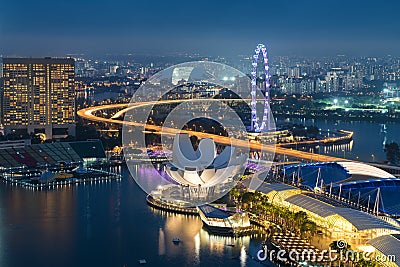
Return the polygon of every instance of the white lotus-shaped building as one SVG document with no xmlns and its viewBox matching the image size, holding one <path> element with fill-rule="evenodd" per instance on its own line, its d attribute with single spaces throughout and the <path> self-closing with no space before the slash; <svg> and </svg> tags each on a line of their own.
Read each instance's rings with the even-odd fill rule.
<svg viewBox="0 0 400 267">
<path fill-rule="evenodd" d="M 228 146 L 217 156 L 215 142 L 211 139 L 202 139 L 199 144 L 198 148 L 195 152 L 188 134 L 176 134 L 173 145 L 173 161 L 166 166 L 167 173 L 178 185 L 194 188 L 197 194 L 208 194 L 210 189 L 228 182 L 232 182 L 233 177 L 241 171 L 247 159 L 246 153 L 238 157 L 234 147 Z"/>
</svg>

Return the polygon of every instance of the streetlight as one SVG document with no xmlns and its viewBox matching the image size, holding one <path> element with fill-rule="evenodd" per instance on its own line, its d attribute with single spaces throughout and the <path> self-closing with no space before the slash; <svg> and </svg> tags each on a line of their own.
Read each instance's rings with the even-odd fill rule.
<svg viewBox="0 0 400 267">
<path fill-rule="evenodd" d="M 372 162 L 375 162 L 375 158 L 374 154 L 371 154 L 372 160 Z"/>
</svg>

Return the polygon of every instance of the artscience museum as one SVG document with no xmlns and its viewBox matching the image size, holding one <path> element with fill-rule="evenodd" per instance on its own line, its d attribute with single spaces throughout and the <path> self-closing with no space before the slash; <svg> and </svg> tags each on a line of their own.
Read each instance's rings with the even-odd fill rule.
<svg viewBox="0 0 400 267">
<path fill-rule="evenodd" d="M 208 138 L 200 140 L 197 150 L 194 149 L 188 134 L 177 134 L 174 140 L 172 161 L 166 164 L 166 172 L 173 183 L 166 186 L 161 186 L 156 190 L 151 193 L 151 196 L 161 198 L 167 202 L 177 200 L 182 205 L 189 206 L 193 206 L 199 203 L 212 201 L 225 194 L 235 185 L 239 178 L 240 174 L 244 172 L 245 164 L 248 154 L 238 155 L 235 147 L 227 146 L 219 153 L 213 140 Z"/>
</svg>

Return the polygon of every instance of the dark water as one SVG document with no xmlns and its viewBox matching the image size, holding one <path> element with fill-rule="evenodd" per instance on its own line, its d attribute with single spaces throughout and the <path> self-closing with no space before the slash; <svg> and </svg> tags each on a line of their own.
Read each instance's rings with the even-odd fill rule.
<svg viewBox="0 0 400 267">
<path fill-rule="evenodd" d="M 97 92 L 92 95 L 92 96 L 95 101 L 101 101 L 105 100 L 110 99 L 114 100 L 118 98 L 119 94 L 118 92 Z"/>
<path fill-rule="evenodd" d="M 98 92 L 91 90 L 85 90 L 87 91 L 77 93 L 77 97 L 79 98 L 83 98 L 87 101 L 92 102 L 94 101 L 98 102 L 110 99 L 113 100 L 117 100 L 120 95 L 120 93 L 119 92 L 107 91 Z"/>
<path fill-rule="evenodd" d="M 129 176 L 127 169 L 123 168 L 122 172 L 124 177 L 121 182 L 108 182 L 66 187 L 45 191 L 35 191 L 14 186 L 0 182 L 0 267 L 29 266 L 41 267 L 50 266 L 138 266 L 138 259 L 147 259 L 147 266 L 263 266 L 250 259 L 245 249 L 249 249 L 251 254 L 255 256 L 261 242 L 261 237 L 245 237 L 236 239 L 209 235 L 202 227 L 201 221 L 198 217 L 172 214 L 168 214 L 148 207 L 145 201 L 145 194 Z M 183 242 L 177 246 L 172 243 L 172 237 L 179 237 Z M 233 243 L 235 247 L 226 246 Z"/>
<path fill-rule="evenodd" d="M 329 155 L 343 157 L 368 162 L 374 161 L 380 162 L 387 159 L 383 149 L 385 143 L 395 142 L 400 143 L 400 123 L 391 123 L 383 124 L 365 121 L 356 121 L 350 122 L 338 121 L 316 120 L 293 119 L 292 122 L 305 125 L 314 125 L 320 128 L 320 129 L 333 131 L 342 129 L 343 130 L 354 131 L 353 140 L 350 144 L 330 146 L 325 148 L 321 147 L 320 152 Z"/>
</svg>

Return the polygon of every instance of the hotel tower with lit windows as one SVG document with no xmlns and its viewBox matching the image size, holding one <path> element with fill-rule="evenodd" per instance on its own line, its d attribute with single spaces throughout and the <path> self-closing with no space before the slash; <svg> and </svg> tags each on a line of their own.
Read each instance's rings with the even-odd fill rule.
<svg viewBox="0 0 400 267">
<path fill-rule="evenodd" d="M 68 135 L 75 135 L 75 99 L 74 76 L 74 59 L 66 58 L 3 58 L 3 76 L 4 80 L 2 106 L 2 122 L 5 134 L 12 133 L 45 134 L 46 139 L 66 137 Z"/>
</svg>

